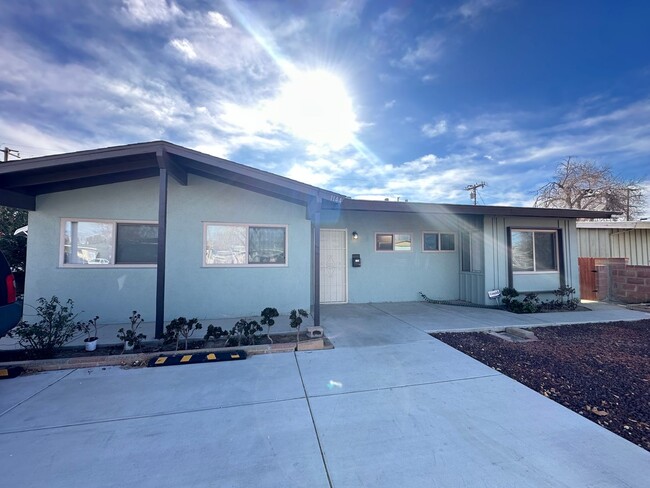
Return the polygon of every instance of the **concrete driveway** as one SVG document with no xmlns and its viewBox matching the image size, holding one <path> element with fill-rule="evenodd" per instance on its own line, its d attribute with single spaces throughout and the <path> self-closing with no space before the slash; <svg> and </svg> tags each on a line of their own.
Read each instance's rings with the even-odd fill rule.
<svg viewBox="0 0 650 488">
<path fill-rule="evenodd" d="M 369 310 L 373 332 L 361 343 L 363 322 L 351 307 L 324 309 L 324 320 L 338 347 L 334 350 L 254 356 L 244 361 L 150 369 L 101 368 L 48 373 L 0 381 L 0 470 L 3 487 L 157 487 L 164 486 L 289 487 L 393 487 L 397 485 L 444 487 L 645 487 L 650 476 L 650 453 L 636 446 L 427 335 L 417 323 L 426 319 L 412 310 Z"/>
</svg>

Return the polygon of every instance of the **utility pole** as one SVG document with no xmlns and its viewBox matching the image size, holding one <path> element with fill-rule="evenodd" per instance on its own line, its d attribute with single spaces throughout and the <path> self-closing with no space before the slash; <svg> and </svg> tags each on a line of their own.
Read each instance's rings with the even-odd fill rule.
<svg viewBox="0 0 650 488">
<path fill-rule="evenodd" d="M 638 188 L 634 188 L 626 187 L 626 221 L 630 221 L 631 214 L 630 207 L 630 192 L 634 192 L 638 191 Z"/>
<path fill-rule="evenodd" d="M 467 185 L 465 188 L 466 191 L 470 191 L 470 199 L 472 199 L 475 206 L 477 205 L 477 192 L 478 188 L 483 188 L 488 185 L 484 182 L 480 182 L 482 183 L 477 183 L 473 185 Z"/>
<path fill-rule="evenodd" d="M 17 158 L 20 159 L 20 154 L 18 150 L 11 149 L 5 146 L 3 150 L 4 156 L 3 162 L 5 162 L 5 163 L 9 161 L 9 157 L 12 156 Z"/>
</svg>

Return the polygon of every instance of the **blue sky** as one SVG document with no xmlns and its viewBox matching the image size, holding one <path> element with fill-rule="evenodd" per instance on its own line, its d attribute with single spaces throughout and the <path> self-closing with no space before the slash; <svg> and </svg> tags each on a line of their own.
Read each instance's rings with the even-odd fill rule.
<svg viewBox="0 0 650 488">
<path fill-rule="evenodd" d="M 549 180 L 557 163 L 569 155 L 609 165 L 621 178 L 650 182 L 650 2 L 473 0 L 445 1 L 254 1 L 170 0 L 56 1 L 6 0 L 0 3 L 0 58 L 4 67 L 0 82 L 0 144 L 20 150 L 22 157 L 162 139 L 360 198 L 398 198 L 419 201 L 470 203 L 467 184 L 486 181 L 479 204 L 532 205 L 536 189 Z"/>
</svg>

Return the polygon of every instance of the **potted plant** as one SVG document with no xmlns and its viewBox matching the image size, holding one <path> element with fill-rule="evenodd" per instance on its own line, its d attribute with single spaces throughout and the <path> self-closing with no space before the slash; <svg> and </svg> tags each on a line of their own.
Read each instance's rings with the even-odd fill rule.
<svg viewBox="0 0 650 488">
<path fill-rule="evenodd" d="M 137 332 L 138 327 L 142 324 L 143 320 L 137 311 L 133 311 L 131 316 L 129 317 L 131 324 L 129 329 L 119 328 L 117 338 L 124 342 L 124 351 L 131 351 L 142 342 L 142 340 L 146 339 L 146 335 Z"/>
<path fill-rule="evenodd" d="M 98 340 L 97 322 L 100 316 L 95 316 L 94 318 L 89 320 L 86 324 L 82 324 L 83 331 L 87 334 L 87 338 L 84 340 L 85 346 L 85 350 L 89 352 L 95 351 L 97 346 Z M 94 335 L 91 336 L 91 329 L 94 330 Z"/>
</svg>

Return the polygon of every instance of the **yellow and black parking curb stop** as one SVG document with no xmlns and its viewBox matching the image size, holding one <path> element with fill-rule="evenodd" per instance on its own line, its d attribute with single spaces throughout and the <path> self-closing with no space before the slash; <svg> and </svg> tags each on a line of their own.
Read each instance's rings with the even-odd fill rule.
<svg viewBox="0 0 650 488">
<path fill-rule="evenodd" d="M 0 379 L 7 379 L 14 378 L 20 375 L 24 370 L 24 368 L 17 366 L 0 366 Z"/>
<path fill-rule="evenodd" d="M 147 366 L 149 367 L 170 366 L 177 365 L 202 363 L 219 362 L 235 360 L 241 360 L 246 359 L 247 355 L 246 351 L 242 350 L 237 350 L 233 351 L 207 352 L 185 354 L 173 354 L 163 355 L 149 359 Z"/>
</svg>

